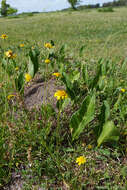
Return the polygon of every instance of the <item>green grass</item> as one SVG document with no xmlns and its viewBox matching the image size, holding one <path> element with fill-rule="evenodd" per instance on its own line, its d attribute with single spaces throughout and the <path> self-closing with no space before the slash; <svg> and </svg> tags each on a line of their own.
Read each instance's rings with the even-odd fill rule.
<svg viewBox="0 0 127 190">
<path fill-rule="evenodd" d="M 24 190 L 32 190 L 42 186 L 45 189 L 64 189 L 81 190 L 85 189 L 92 190 L 100 189 L 111 190 L 127 190 L 127 140 L 127 79 L 126 75 L 127 71 L 126 65 L 127 61 L 127 7 L 113 9 L 115 12 L 99 12 L 95 9 L 90 11 L 73 11 L 33 14 L 24 14 L 13 17 L 0 18 L 0 35 L 6 33 L 9 39 L 5 40 L 0 39 L 0 69 L 1 73 L 0 78 L 0 175 L 0 189 L 13 181 L 11 177 L 15 172 L 21 175 L 24 181 Z M 49 105 L 44 104 L 38 109 L 34 108 L 29 110 L 24 103 L 27 92 L 30 92 L 28 104 L 33 101 L 37 102 L 38 97 L 43 94 L 43 97 L 51 100 Z M 66 89 L 69 97 L 66 101 L 59 103 L 53 97 L 55 88 L 62 89 Z M 9 59 L 3 54 L 11 48 L 18 56 L 13 60 Z M 24 74 L 27 72 L 32 73 L 34 79 L 29 84 L 24 83 Z M 79 166 L 76 162 L 76 158 L 83 155 L 86 157 L 86 163 Z M 49 50 L 43 47 L 45 42 L 50 42 L 52 39 L 55 43 L 55 47 Z M 55 80 L 52 75 L 53 72 L 60 72 L 62 77 Z M 45 65 L 45 59 L 51 58 L 51 64 Z M 24 93 L 18 89 L 21 86 L 18 84 L 25 85 Z M 17 95 L 10 100 L 6 97 L 10 94 Z M 109 134 L 108 124 L 113 131 Z M 24 44 L 24 48 L 19 48 L 19 44 Z M 10 68 L 12 73 L 8 74 L 8 68 Z M 35 67 L 39 65 L 39 69 L 35 71 Z M 34 99 L 30 98 L 36 92 Z M 18 65 L 19 71 L 14 70 Z M 34 55 L 35 60 L 30 58 Z M 125 88 L 125 92 L 120 90 Z M 41 86 L 41 91 L 38 90 Z M 117 138 L 119 135 L 119 142 Z"/>
<path fill-rule="evenodd" d="M 120 59 L 126 56 L 126 45 L 125 40 L 127 36 L 126 12 L 127 8 L 122 8 L 118 9 L 115 9 L 115 12 L 106 14 L 101 14 L 96 11 L 98 10 L 93 10 L 89 12 L 82 11 L 72 12 L 43 13 L 35 15 L 31 17 L 24 16 L 20 18 L 16 19 L 17 18 L 11 19 L 6 19 L 0 18 L 0 33 L 7 33 L 9 36 L 9 40 L 11 45 L 17 45 L 21 42 L 29 41 L 31 45 L 36 41 L 42 47 L 44 41 L 48 41 L 50 39 L 54 40 L 58 47 L 59 46 L 64 43 L 67 43 L 69 47 L 75 55 L 77 51 L 82 45 L 86 45 L 86 50 L 84 53 L 84 57 L 95 58 L 102 54 Z M 1 43 L 2 47 L 5 44 Z"/>
</svg>

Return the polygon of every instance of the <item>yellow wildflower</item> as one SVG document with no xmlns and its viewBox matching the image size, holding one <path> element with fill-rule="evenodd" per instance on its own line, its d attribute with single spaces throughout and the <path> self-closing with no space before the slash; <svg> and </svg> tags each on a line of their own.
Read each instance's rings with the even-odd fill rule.
<svg viewBox="0 0 127 190">
<path fill-rule="evenodd" d="M 7 50 L 9 51 L 5 52 L 6 57 L 11 58 L 13 58 L 13 54 L 12 50 Z"/>
<path fill-rule="evenodd" d="M 16 58 L 17 56 L 17 54 L 13 54 L 12 58 Z"/>
<path fill-rule="evenodd" d="M 8 95 L 7 98 L 9 100 L 13 98 L 14 97 L 16 96 L 12 94 L 10 95 Z"/>
<path fill-rule="evenodd" d="M 89 144 L 88 147 L 88 149 L 92 149 L 92 145 Z"/>
<path fill-rule="evenodd" d="M 52 75 L 57 77 L 61 76 L 61 75 L 58 71 L 57 73 L 53 73 Z"/>
<path fill-rule="evenodd" d="M 126 91 L 123 87 L 120 91 L 124 93 Z"/>
<path fill-rule="evenodd" d="M 7 39 L 8 37 L 6 34 L 2 34 L 1 37 L 3 39 Z"/>
<path fill-rule="evenodd" d="M 81 156 L 76 159 L 76 163 L 80 166 L 82 164 L 86 163 L 86 158 L 83 156 Z"/>
<path fill-rule="evenodd" d="M 67 93 L 63 90 L 58 90 L 54 95 L 55 98 L 56 96 L 57 100 L 64 99 L 68 97 Z"/>
<path fill-rule="evenodd" d="M 27 82 L 29 82 L 32 78 L 30 74 L 26 73 L 25 76 L 26 83 Z"/>
<path fill-rule="evenodd" d="M 46 59 L 45 62 L 47 64 L 49 64 L 51 62 L 50 59 Z"/>
<path fill-rule="evenodd" d="M 18 71 L 19 69 L 19 67 L 17 67 L 16 66 L 15 71 Z"/>
<path fill-rule="evenodd" d="M 11 51 L 13 50 L 7 50 L 9 51 L 5 52 L 5 56 L 11 59 L 16 58 L 18 56 Z"/>
<path fill-rule="evenodd" d="M 50 49 L 53 48 L 52 44 L 50 43 L 45 43 L 44 46 L 45 47 Z"/>
<path fill-rule="evenodd" d="M 24 48 L 24 44 L 20 44 L 21 49 L 23 46 Z"/>
</svg>

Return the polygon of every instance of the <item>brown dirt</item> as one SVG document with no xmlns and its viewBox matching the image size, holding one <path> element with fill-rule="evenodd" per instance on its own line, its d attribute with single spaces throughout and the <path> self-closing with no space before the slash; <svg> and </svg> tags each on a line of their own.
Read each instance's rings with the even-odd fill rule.
<svg viewBox="0 0 127 190">
<path fill-rule="evenodd" d="M 32 83 L 25 87 L 24 99 L 24 103 L 25 103 L 27 109 L 30 110 L 33 108 L 38 108 L 43 104 L 51 104 L 55 110 L 56 107 L 56 98 L 54 97 L 54 93 L 58 90 L 63 89 L 63 86 L 59 86 L 58 88 L 57 84 L 56 79 L 52 78 L 47 82 L 44 81 L 40 78 L 38 78 L 38 79 L 32 82 Z"/>
</svg>

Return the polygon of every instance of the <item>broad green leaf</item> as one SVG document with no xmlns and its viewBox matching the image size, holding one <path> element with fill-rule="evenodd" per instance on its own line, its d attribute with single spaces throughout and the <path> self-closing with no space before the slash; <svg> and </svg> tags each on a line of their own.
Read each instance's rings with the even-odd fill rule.
<svg viewBox="0 0 127 190">
<path fill-rule="evenodd" d="M 101 124 L 103 124 L 108 121 L 108 120 L 110 116 L 110 107 L 107 101 L 105 100 L 101 110 L 101 114 L 100 121 L 101 119 Z"/>
<path fill-rule="evenodd" d="M 74 81 L 78 81 L 80 77 L 80 73 L 78 73 L 74 75 L 72 79 L 72 84 Z"/>
<path fill-rule="evenodd" d="M 86 45 L 84 45 L 80 48 L 79 52 L 80 58 L 82 56 L 83 52 L 84 48 L 85 50 Z"/>
<path fill-rule="evenodd" d="M 90 88 L 92 88 L 93 89 L 97 87 L 99 79 L 101 75 L 101 66 L 100 61 L 97 67 L 97 71 L 95 77 L 94 77 L 92 81 L 91 79 Z"/>
<path fill-rule="evenodd" d="M 33 78 L 35 74 L 38 70 L 39 64 L 38 59 L 39 51 L 37 48 L 33 50 L 31 49 L 29 52 L 29 61 L 28 68 L 28 72 Z"/>
<path fill-rule="evenodd" d="M 95 127 L 94 131 L 97 136 L 98 137 L 102 131 L 102 128 L 104 124 L 105 123 L 109 120 L 110 114 L 110 107 L 107 101 L 105 100 L 101 108 L 101 112 L 99 116 L 99 125 Z"/>
<path fill-rule="evenodd" d="M 80 134 L 81 134 L 88 123 L 94 119 L 95 102 L 95 93 L 92 97 L 89 95 L 85 98 L 82 104 L 80 109 L 72 115 L 71 121 L 70 122 L 70 126 L 72 133 L 72 140 L 74 140 L 78 138 Z"/>
<path fill-rule="evenodd" d="M 93 79 L 90 84 L 90 88 L 95 89 L 93 88 L 98 88 L 98 86 L 101 91 L 103 89 L 105 85 L 106 79 L 105 77 L 109 68 L 108 63 L 109 62 L 104 62 L 105 60 L 104 59 L 100 59 L 98 62 L 98 64 L 96 74 L 94 78 Z"/>
<path fill-rule="evenodd" d="M 82 72 L 82 76 L 85 83 L 86 84 L 88 85 L 89 83 L 89 78 L 87 69 L 87 65 L 83 65 Z"/>
<path fill-rule="evenodd" d="M 115 127 L 113 122 L 111 121 L 107 121 L 103 126 L 102 131 L 97 141 L 98 145 L 98 148 L 102 143 L 107 142 L 114 141 L 118 141 L 119 139 L 119 132 L 117 128 Z"/>
<path fill-rule="evenodd" d="M 75 94 L 73 90 L 73 85 L 70 80 L 68 76 L 66 75 L 68 74 L 63 73 L 62 76 L 62 80 L 64 83 L 65 84 L 68 95 L 70 96 L 72 100 L 75 98 Z"/>
<path fill-rule="evenodd" d="M 100 76 L 98 83 L 99 89 L 102 90 L 104 89 L 106 82 L 106 77 L 104 76 Z"/>
<path fill-rule="evenodd" d="M 33 79 L 34 76 L 34 65 L 30 58 L 29 56 L 29 58 L 28 71 L 28 72 Z"/>
</svg>

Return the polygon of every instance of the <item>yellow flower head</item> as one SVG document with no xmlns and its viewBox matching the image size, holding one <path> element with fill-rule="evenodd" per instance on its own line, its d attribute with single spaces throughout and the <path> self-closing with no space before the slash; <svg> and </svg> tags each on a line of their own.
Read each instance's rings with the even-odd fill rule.
<svg viewBox="0 0 127 190">
<path fill-rule="evenodd" d="M 92 145 L 89 144 L 88 147 L 88 149 L 92 149 Z"/>
<path fill-rule="evenodd" d="M 45 48 L 49 48 L 49 49 L 53 48 L 52 44 L 50 43 L 45 43 L 44 46 Z"/>
<path fill-rule="evenodd" d="M 57 100 L 64 99 L 68 97 L 67 93 L 63 90 L 58 90 L 54 95 L 55 98 L 56 96 Z"/>
<path fill-rule="evenodd" d="M 8 37 L 6 34 L 2 34 L 1 37 L 3 39 L 7 39 Z"/>
<path fill-rule="evenodd" d="M 123 87 L 120 91 L 124 93 L 126 91 Z"/>
<path fill-rule="evenodd" d="M 12 58 L 16 58 L 17 56 L 17 54 L 13 54 Z"/>
<path fill-rule="evenodd" d="M 26 73 L 25 76 L 26 83 L 27 82 L 29 82 L 32 78 L 30 74 Z"/>
<path fill-rule="evenodd" d="M 16 66 L 15 71 L 18 71 L 19 69 L 19 67 L 17 67 Z"/>
<path fill-rule="evenodd" d="M 57 72 L 58 73 L 54 73 L 51 75 L 58 77 L 62 76 L 61 75 L 61 74 Z"/>
<path fill-rule="evenodd" d="M 80 166 L 82 164 L 86 163 L 86 158 L 83 156 L 81 156 L 76 159 L 76 163 Z"/>
<path fill-rule="evenodd" d="M 12 50 L 7 50 L 9 51 L 5 52 L 6 57 L 11 58 L 13 58 L 13 54 Z"/>
<path fill-rule="evenodd" d="M 11 59 L 18 57 L 17 56 L 17 54 L 15 54 L 11 51 L 13 50 L 7 50 L 9 51 L 5 52 L 5 56 Z"/>
<path fill-rule="evenodd" d="M 46 59 L 45 62 L 47 64 L 49 64 L 51 62 L 50 59 Z"/>
<path fill-rule="evenodd" d="M 21 49 L 23 46 L 24 48 L 24 44 L 20 44 Z"/>
<path fill-rule="evenodd" d="M 13 98 L 14 97 L 16 96 L 12 94 L 10 95 L 8 95 L 7 98 L 9 100 Z"/>
</svg>

